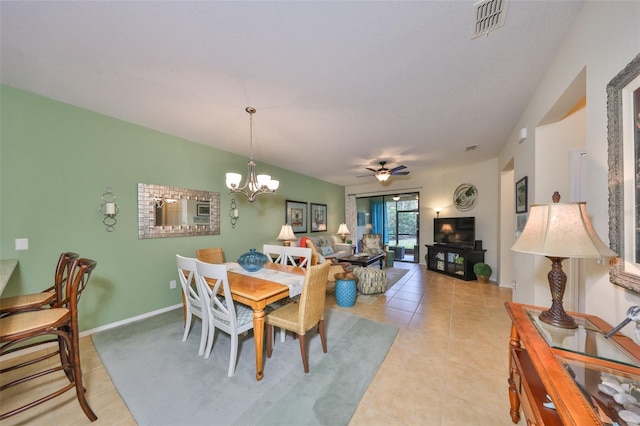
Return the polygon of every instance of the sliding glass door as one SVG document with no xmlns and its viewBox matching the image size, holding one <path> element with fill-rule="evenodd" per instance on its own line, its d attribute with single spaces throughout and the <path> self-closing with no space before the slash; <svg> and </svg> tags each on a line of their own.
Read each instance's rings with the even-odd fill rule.
<svg viewBox="0 0 640 426">
<path fill-rule="evenodd" d="M 383 240 L 390 250 L 395 252 L 395 261 L 418 262 L 419 232 L 419 198 L 418 193 L 407 193 L 394 195 L 383 195 L 367 197 L 361 197 L 357 198 L 358 218 L 358 241 L 360 241 L 363 234 L 372 233 L 381 235 Z"/>
</svg>

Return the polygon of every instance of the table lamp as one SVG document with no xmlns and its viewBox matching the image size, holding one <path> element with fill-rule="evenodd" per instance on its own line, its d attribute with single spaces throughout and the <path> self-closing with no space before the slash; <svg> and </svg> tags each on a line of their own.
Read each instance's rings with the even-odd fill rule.
<svg viewBox="0 0 640 426">
<path fill-rule="evenodd" d="M 563 299 L 567 278 L 562 268 L 562 261 L 568 258 L 589 258 L 618 257 L 616 253 L 603 243 L 593 228 L 586 211 L 586 203 L 582 202 L 568 203 L 556 203 L 549 204 L 537 204 L 531 205 L 529 216 L 523 231 L 519 238 L 512 247 L 512 251 L 546 256 L 552 263 L 552 268 L 548 274 L 548 278 L 552 299 L 552 307 L 539 315 L 540 321 L 562 328 L 577 328 L 576 321 L 563 310 Z"/>
<path fill-rule="evenodd" d="M 346 235 L 349 235 L 350 233 L 345 223 L 341 223 L 343 224 L 340 224 L 338 229 L 337 234 L 341 235 L 342 241 L 344 244 L 346 240 Z"/>
<path fill-rule="evenodd" d="M 277 238 L 277 240 L 283 241 L 283 245 L 286 246 L 290 246 L 292 240 L 296 240 L 296 237 L 290 224 L 284 224 L 281 228 L 280 232 Z"/>
</svg>

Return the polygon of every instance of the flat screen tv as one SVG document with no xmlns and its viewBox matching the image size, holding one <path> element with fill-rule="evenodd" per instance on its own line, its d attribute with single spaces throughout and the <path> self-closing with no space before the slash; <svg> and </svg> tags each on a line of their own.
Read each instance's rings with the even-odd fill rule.
<svg viewBox="0 0 640 426">
<path fill-rule="evenodd" d="M 458 217 L 456 218 L 434 218 L 434 241 L 438 244 L 445 244 L 455 246 L 473 247 L 475 240 L 475 217 Z"/>
</svg>

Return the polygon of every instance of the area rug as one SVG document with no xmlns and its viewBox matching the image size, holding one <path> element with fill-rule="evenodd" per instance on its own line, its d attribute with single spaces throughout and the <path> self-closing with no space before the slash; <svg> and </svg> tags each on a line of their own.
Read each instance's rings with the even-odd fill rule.
<svg viewBox="0 0 640 426">
<path fill-rule="evenodd" d="M 309 373 L 304 374 L 298 342 L 288 335 L 285 343 L 281 342 L 278 333 L 271 359 L 264 357 L 264 379 L 256 382 L 253 334 L 240 338 L 237 367 L 234 377 L 227 377 L 230 337 L 224 333 L 217 333 L 212 354 L 208 360 L 197 355 L 201 323 L 197 320 L 186 342 L 182 342 L 183 325 L 182 310 L 178 309 L 130 324 L 92 335 L 95 347 L 115 385 L 139 425 L 298 425 L 302 424 L 333 425 L 346 425 L 385 357 L 397 333 L 397 327 L 330 309 L 326 310 L 325 318 L 328 352 L 323 354 L 318 334 L 313 330 L 308 333 Z"/>
<path fill-rule="evenodd" d="M 386 271 L 387 281 L 387 285 L 385 291 L 389 290 L 392 287 L 402 278 L 410 271 L 406 269 L 397 268 L 389 267 L 384 269 Z M 362 294 L 358 293 L 357 295 L 356 302 L 371 304 L 375 303 L 377 299 L 385 293 L 366 294 Z"/>
</svg>

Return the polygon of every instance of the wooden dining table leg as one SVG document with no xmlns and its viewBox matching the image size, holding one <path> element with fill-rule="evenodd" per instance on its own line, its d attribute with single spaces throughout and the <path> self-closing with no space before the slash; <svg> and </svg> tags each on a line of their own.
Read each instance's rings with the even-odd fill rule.
<svg viewBox="0 0 640 426">
<path fill-rule="evenodd" d="M 254 331 L 255 357 L 256 355 L 256 378 L 259 382 L 263 377 L 263 358 L 264 336 L 264 320 L 265 314 L 264 309 L 254 309 L 253 321 Z"/>
</svg>

